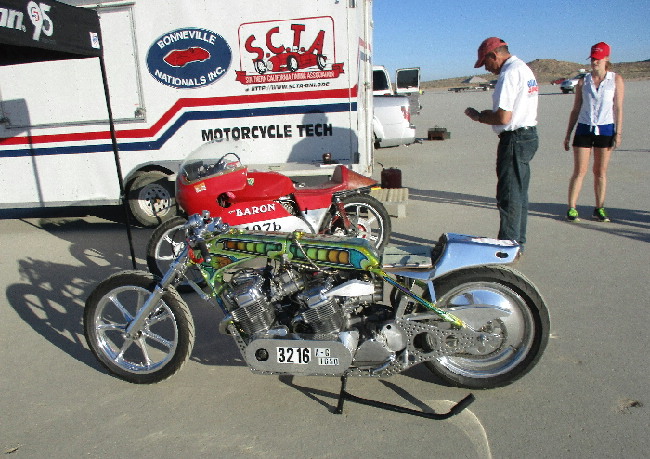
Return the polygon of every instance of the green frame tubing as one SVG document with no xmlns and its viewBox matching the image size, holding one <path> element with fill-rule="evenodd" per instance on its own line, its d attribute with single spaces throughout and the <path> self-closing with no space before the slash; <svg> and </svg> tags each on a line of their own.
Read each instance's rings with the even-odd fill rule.
<svg viewBox="0 0 650 459">
<path fill-rule="evenodd" d="M 239 230 L 232 230 L 208 240 L 209 252 L 212 257 L 208 260 L 197 258 L 190 252 L 189 263 L 197 266 L 211 290 L 212 295 L 223 309 L 219 296 L 225 287 L 224 276 L 226 271 L 244 262 L 261 257 L 277 260 L 283 260 L 317 268 L 321 270 L 329 268 L 348 270 L 361 270 L 370 272 L 382 278 L 386 282 L 435 313 L 443 320 L 463 329 L 466 325 L 461 319 L 445 311 L 414 293 L 380 268 L 380 258 L 373 246 L 365 240 L 356 238 L 335 239 L 307 234 L 297 231 L 290 234 L 246 232 Z"/>
</svg>

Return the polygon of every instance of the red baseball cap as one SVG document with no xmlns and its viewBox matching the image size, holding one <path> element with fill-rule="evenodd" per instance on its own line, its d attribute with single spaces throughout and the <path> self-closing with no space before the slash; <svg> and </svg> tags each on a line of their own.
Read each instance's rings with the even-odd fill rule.
<svg viewBox="0 0 650 459">
<path fill-rule="evenodd" d="M 589 58 L 593 58 L 599 60 L 609 56 L 610 54 L 610 47 L 607 43 L 603 42 L 599 42 L 591 47 L 591 52 Z"/>
<path fill-rule="evenodd" d="M 478 58 L 473 68 L 479 68 L 483 66 L 485 58 L 490 52 L 494 51 L 498 47 L 507 45 L 507 43 L 501 39 L 496 37 L 489 37 L 482 42 L 478 49 Z"/>
</svg>

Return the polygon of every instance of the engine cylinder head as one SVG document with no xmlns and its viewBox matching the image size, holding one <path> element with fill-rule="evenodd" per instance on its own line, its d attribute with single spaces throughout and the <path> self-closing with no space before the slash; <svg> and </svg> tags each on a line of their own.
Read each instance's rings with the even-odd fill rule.
<svg viewBox="0 0 650 459">
<path fill-rule="evenodd" d="M 344 321 L 343 311 L 335 298 L 329 298 L 324 294 L 332 288 L 333 284 L 328 280 L 323 280 L 310 285 L 305 291 L 298 295 L 298 299 L 306 308 L 301 311 L 301 315 L 305 323 L 309 324 L 316 334 L 338 333 L 342 329 Z"/>
<path fill-rule="evenodd" d="M 273 324 L 275 320 L 275 311 L 273 305 L 269 303 L 262 289 L 264 278 L 260 275 L 256 273 L 242 272 L 233 277 L 229 284 L 229 288 L 225 290 L 221 297 L 231 314 L 234 320 L 245 333 L 250 335 L 268 330 Z"/>
<path fill-rule="evenodd" d="M 334 299 L 327 299 L 313 304 L 306 310 L 301 313 L 305 322 L 310 324 L 316 334 L 338 333 L 342 328 L 344 320 L 341 308 Z"/>
</svg>

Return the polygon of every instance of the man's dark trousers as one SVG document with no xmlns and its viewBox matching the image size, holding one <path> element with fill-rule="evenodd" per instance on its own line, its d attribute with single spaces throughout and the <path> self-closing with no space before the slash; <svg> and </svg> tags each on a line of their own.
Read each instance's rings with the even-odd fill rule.
<svg viewBox="0 0 650 459">
<path fill-rule="evenodd" d="M 538 149 L 538 137 L 536 127 L 518 129 L 514 131 L 504 131 L 499 135 L 500 139 L 498 147 L 496 168 L 497 176 L 497 203 L 500 214 L 500 228 L 498 238 L 503 239 L 514 240 L 523 245 L 526 241 L 526 232 L 528 208 L 528 191 L 530 179 L 530 168 L 529 164 Z"/>
</svg>

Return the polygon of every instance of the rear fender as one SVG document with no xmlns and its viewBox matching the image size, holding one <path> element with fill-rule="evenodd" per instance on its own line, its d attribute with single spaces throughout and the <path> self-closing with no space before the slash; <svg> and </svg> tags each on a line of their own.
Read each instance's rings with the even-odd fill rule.
<svg viewBox="0 0 650 459">
<path fill-rule="evenodd" d="M 350 190 L 354 190 L 367 187 L 372 187 L 378 185 L 377 181 L 371 178 L 358 173 L 342 165 L 336 166 L 336 168 L 332 176 L 332 181 L 341 183 L 345 187 L 342 189 Z"/>
<path fill-rule="evenodd" d="M 509 264 L 515 260 L 520 250 L 520 246 L 516 241 L 508 240 L 503 240 L 452 233 L 445 233 L 440 239 L 439 244 L 442 250 L 434 263 L 433 278 L 441 277 L 445 274 L 455 270 L 471 267 L 494 264 Z"/>
</svg>

